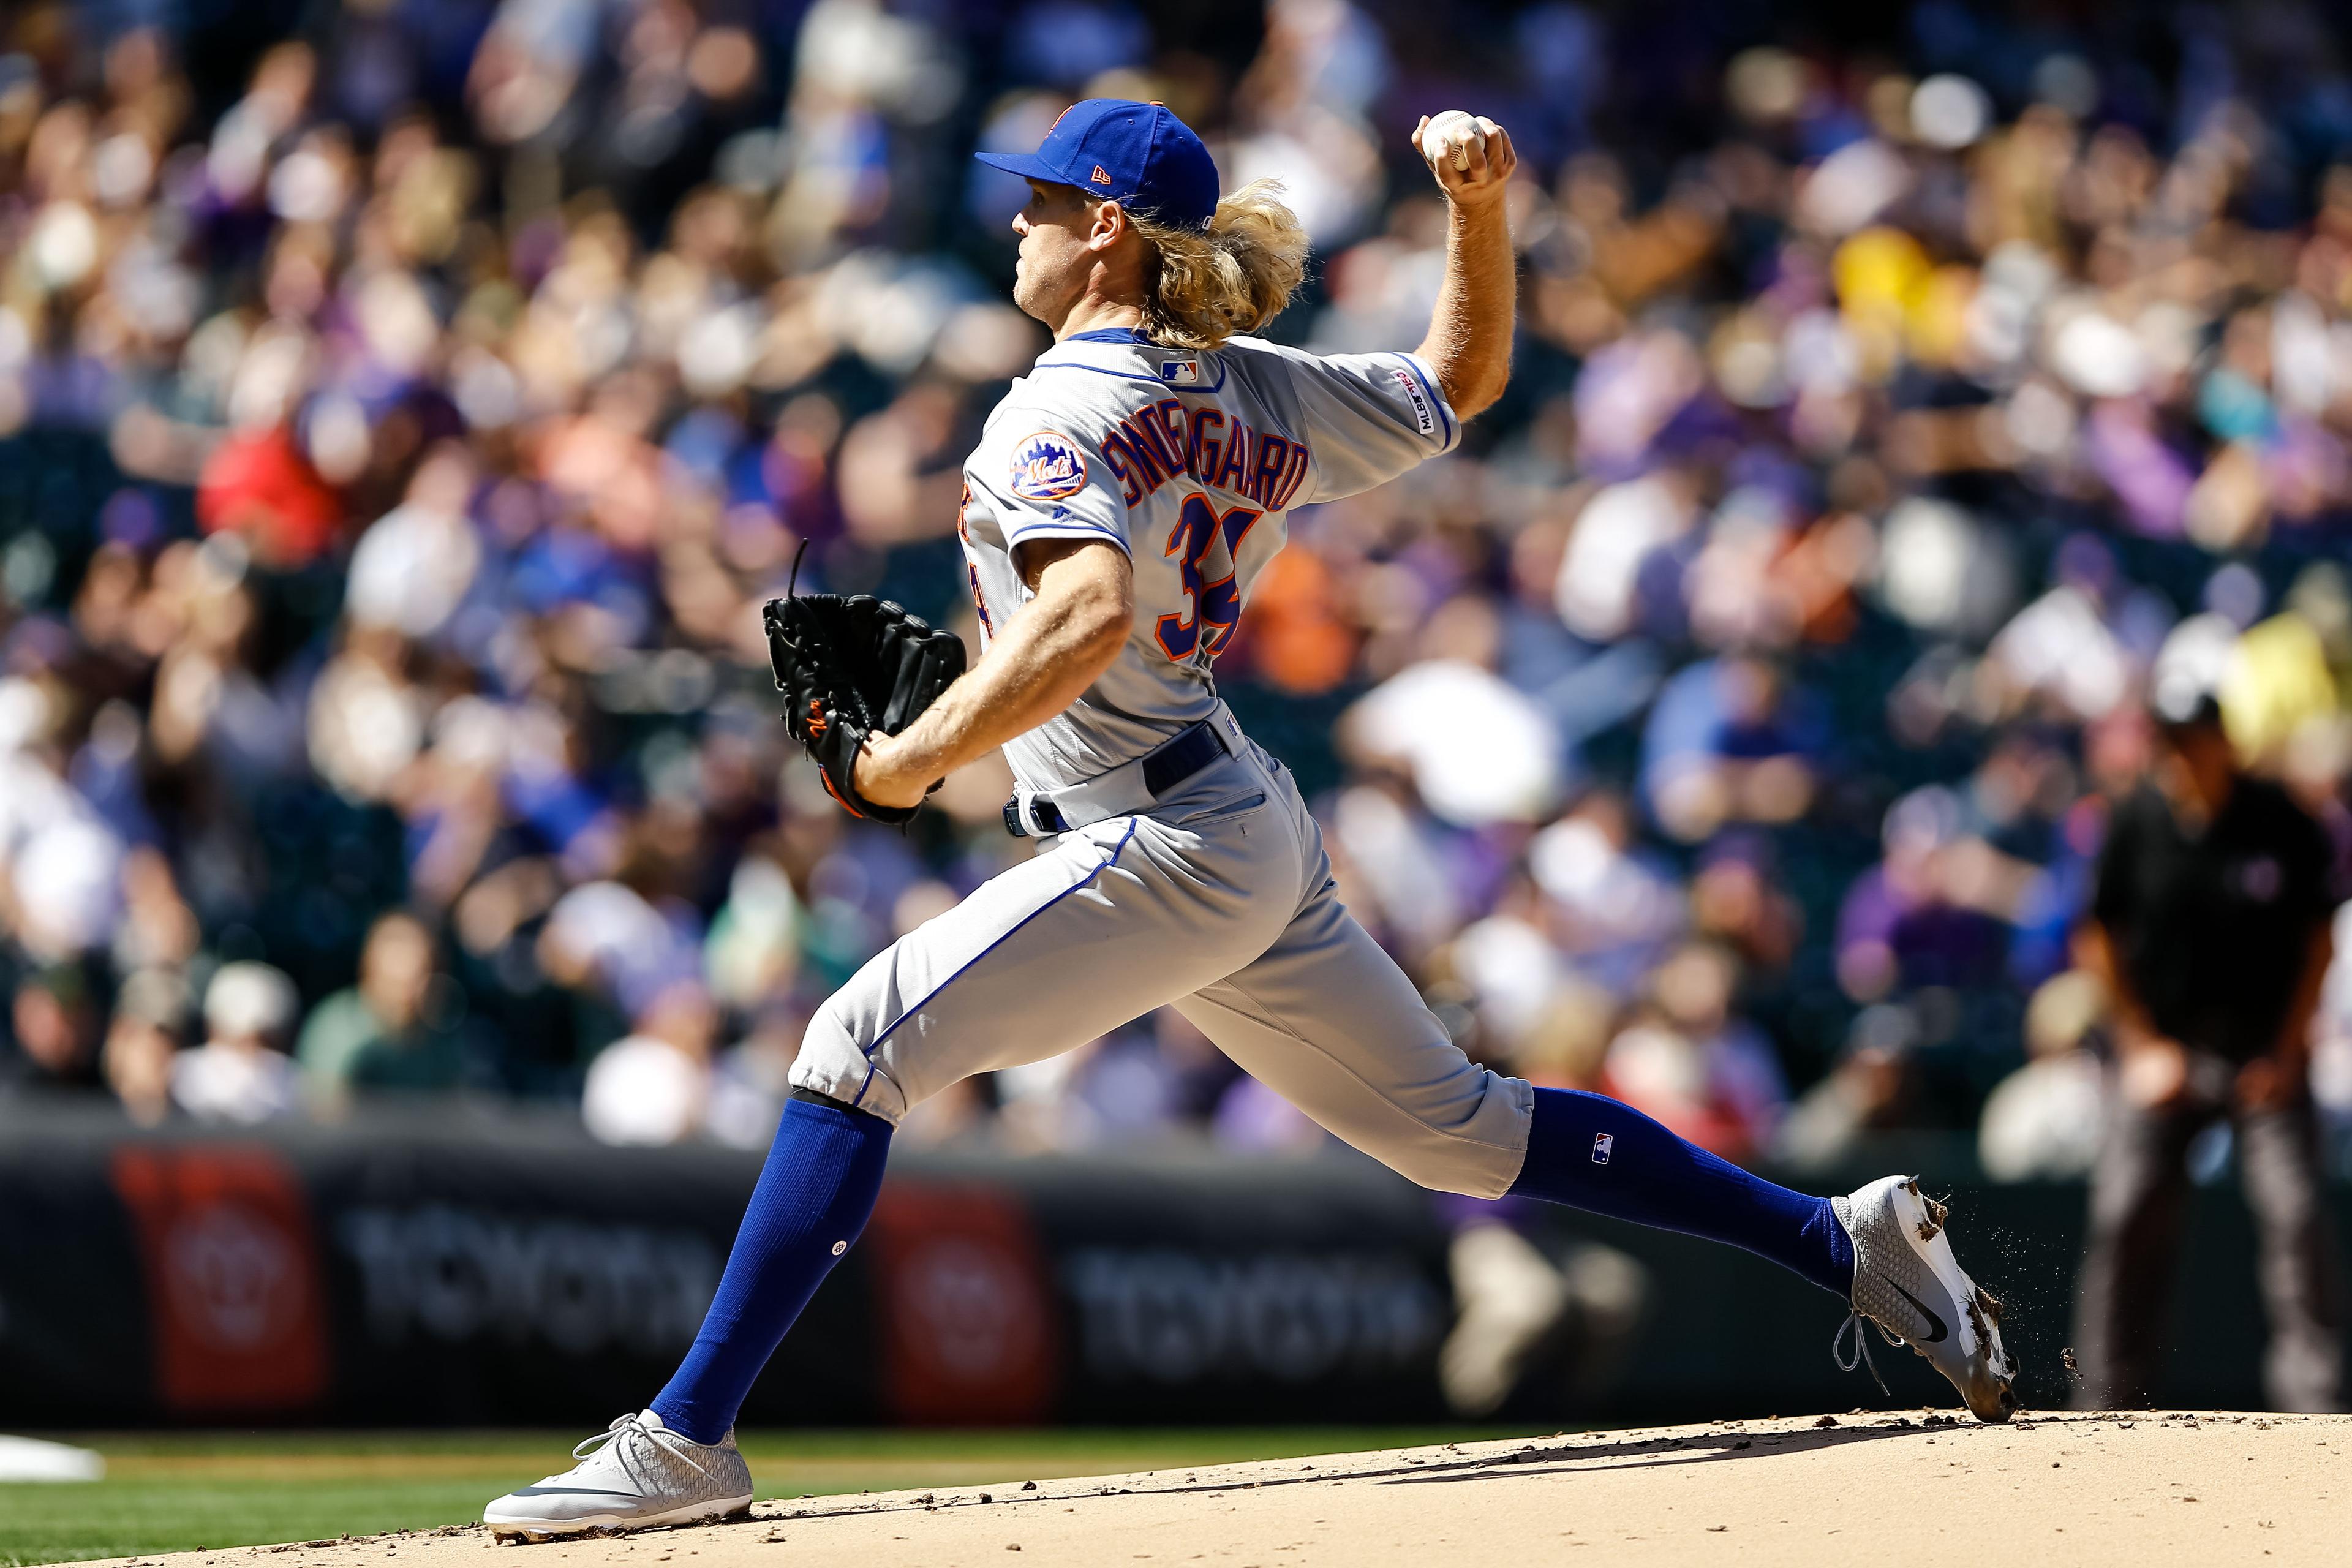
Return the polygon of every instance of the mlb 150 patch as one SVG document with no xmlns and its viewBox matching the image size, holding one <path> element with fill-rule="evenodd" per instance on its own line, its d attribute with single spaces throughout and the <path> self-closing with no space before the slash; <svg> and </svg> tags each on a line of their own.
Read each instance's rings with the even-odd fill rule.
<svg viewBox="0 0 2352 1568">
<path fill-rule="evenodd" d="M 1419 432 L 1425 437 L 1435 434 L 1436 419 L 1433 408 L 1417 378 L 1410 370 L 1400 369 L 1390 373 L 1400 384 L 1413 416 Z"/>
<path fill-rule="evenodd" d="M 1084 458 L 1075 442 L 1057 433 L 1041 431 L 1025 437 L 1016 447 L 1012 460 L 1010 487 L 1015 497 L 1034 501 L 1055 501 L 1079 492 L 1086 483 L 1087 472 Z"/>
</svg>

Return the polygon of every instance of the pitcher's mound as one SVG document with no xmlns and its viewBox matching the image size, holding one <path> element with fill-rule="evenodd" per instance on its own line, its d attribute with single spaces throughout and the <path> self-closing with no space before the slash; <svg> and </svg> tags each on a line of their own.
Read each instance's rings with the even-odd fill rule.
<svg viewBox="0 0 2352 1568">
<path fill-rule="evenodd" d="M 1926 1411 L 1725 1423 L 1061 1480 L 761 1503 L 750 1519 L 715 1526 L 526 1546 L 496 1546 L 478 1525 L 339 1542 L 244 1549 L 142 1560 L 142 1568 L 245 1568 L 248 1558 L 276 1568 L 1024 1568 L 1150 1564 L 1449 1568 L 1455 1564 L 1728 1563 L 1864 1568 L 2210 1562 L 2342 1564 L 2352 1542 L 2352 1417 L 2201 1413 L 2026 1414 L 2000 1427 Z"/>
</svg>

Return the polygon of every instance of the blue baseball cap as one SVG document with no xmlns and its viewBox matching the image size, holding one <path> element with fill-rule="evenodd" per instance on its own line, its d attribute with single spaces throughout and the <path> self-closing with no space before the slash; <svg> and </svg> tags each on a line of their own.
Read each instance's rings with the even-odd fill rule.
<svg viewBox="0 0 2352 1568">
<path fill-rule="evenodd" d="M 1162 104 L 1097 98 L 1074 104 L 1055 121 L 1034 154 L 976 153 L 977 161 L 1028 179 L 1074 186 L 1095 197 L 1118 200 L 1166 224 L 1205 228 L 1220 198 L 1220 180 L 1214 163 L 1199 137 Z"/>
</svg>

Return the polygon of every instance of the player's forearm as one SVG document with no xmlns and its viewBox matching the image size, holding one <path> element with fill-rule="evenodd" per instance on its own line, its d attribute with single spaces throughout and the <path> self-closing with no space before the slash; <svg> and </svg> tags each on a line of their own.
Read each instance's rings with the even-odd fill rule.
<svg viewBox="0 0 2352 1568">
<path fill-rule="evenodd" d="M 991 648 L 988 655 L 898 740 L 906 767 L 938 777 L 979 757 L 1056 716 L 1081 697 L 1108 667 L 1126 636 L 1127 626 L 1098 617 L 1077 619 L 1067 605 L 1057 614 L 1039 616 L 1034 605 Z"/>
<path fill-rule="evenodd" d="M 1470 419 L 1496 402 L 1507 383 L 1515 319 L 1516 262 L 1502 199 L 1498 196 L 1470 206 L 1450 199 L 1446 264 L 1430 330 L 1418 353 L 1432 369 L 1449 405 L 1463 420 Z"/>
<path fill-rule="evenodd" d="M 1133 623 L 1131 579 L 1127 574 L 1085 570 L 1082 563 L 1064 563 L 1047 568 L 1041 577 L 1039 595 L 1012 618 L 982 659 L 901 734 L 878 742 L 889 773 L 929 784 L 1058 715 L 1086 692 L 1117 658 Z"/>
</svg>

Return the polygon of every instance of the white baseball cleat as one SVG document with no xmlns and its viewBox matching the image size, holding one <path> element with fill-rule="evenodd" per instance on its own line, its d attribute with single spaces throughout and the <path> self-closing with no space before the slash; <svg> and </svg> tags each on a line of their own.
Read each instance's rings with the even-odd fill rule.
<svg viewBox="0 0 2352 1568">
<path fill-rule="evenodd" d="M 2017 1368 L 2000 1335 L 2000 1304 L 1959 1268 L 1948 1242 L 1946 1205 L 1921 1195 L 1916 1177 L 1884 1177 L 1844 1197 L 1832 1198 L 1833 1211 L 1853 1241 L 1855 1256 L 1853 1314 L 1838 1336 L 1841 1344 L 1848 1329 L 1856 1335 L 1857 1357 L 1839 1360 L 1849 1372 L 1869 1353 L 1859 1319 L 1868 1319 L 1892 1344 L 1907 1344 L 1951 1381 L 1979 1420 L 2006 1422 L 2019 1406 L 2011 1387 Z"/>
<path fill-rule="evenodd" d="M 651 1409 L 616 1418 L 605 1431 L 577 1445 L 572 1454 L 582 1461 L 570 1469 L 503 1496 L 488 1504 L 483 1518 L 497 1541 L 538 1541 L 593 1531 L 623 1531 L 711 1521 L 746 1513 L 754 1495 L 751 1479 L 731 1431 L 716 1445 L 701 1445 L 667 1427 Z"/>
</svg>

